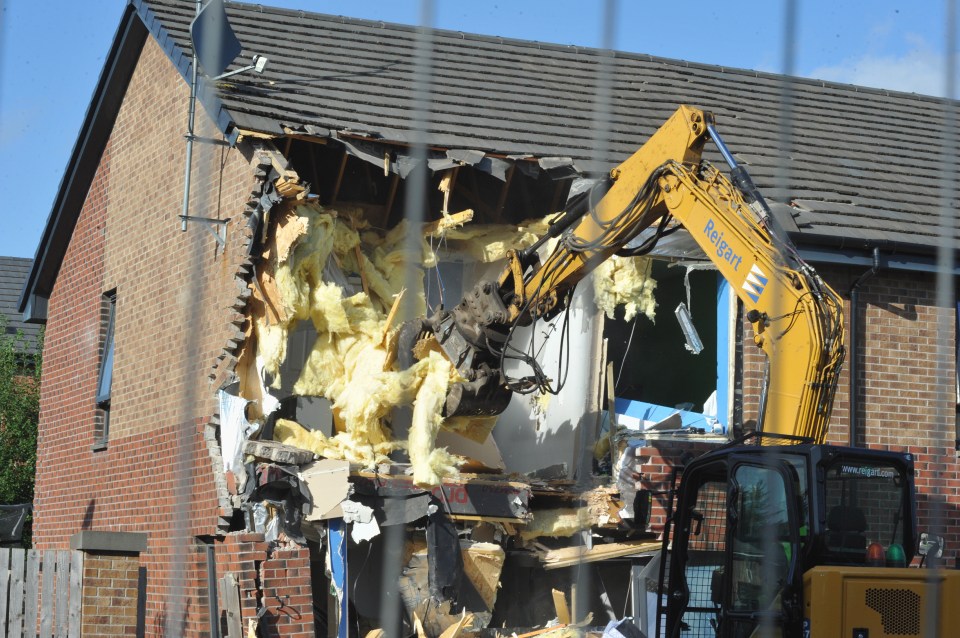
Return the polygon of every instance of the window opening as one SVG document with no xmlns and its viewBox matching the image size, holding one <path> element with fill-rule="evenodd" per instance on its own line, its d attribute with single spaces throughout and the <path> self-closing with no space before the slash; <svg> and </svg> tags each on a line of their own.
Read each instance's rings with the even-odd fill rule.
<svg viewBox="0 0 960 638">
<path fill-rule="evenodd" d="M 106 293 L 103 297 L 101 319 L 104 330 L 104 338 L 99 370 L 96 395 L 95 400 L 101 421 L 98 425 L 98 430 L 95 443 L 95 448 L 105 447 L 108 439 L 113 367 L 114 361 L 114 340 L 116 305 L 116 290 Z"/>
<path fill-rule="evenodd" d="M 729 285 L 716 271 L 703 269 L 687 270 L 681 267 L 672 267 L 664 260 L 655 260 L 651 273 L 656 282 L 657 317 L 655 323 L 640 315 L 629 322 L 624 321 L 619 310 L 616 319 L 605 321 L 604 333 L 608 340 L 609 360 L 623 362 L 617 372 L 616 411 L 636 428 L 661 421 L 679 412 L 681 427 L 697 427 L 708 431 L 726 431 L 730 418 L 733 375 L 730 370 L 735 310 Z M 690 318 L 702 341 L 703 350 L 695 355 L 687 347 L 687 339 L 672 311 L 682 303 L 687 306 Z"/>
</svg>

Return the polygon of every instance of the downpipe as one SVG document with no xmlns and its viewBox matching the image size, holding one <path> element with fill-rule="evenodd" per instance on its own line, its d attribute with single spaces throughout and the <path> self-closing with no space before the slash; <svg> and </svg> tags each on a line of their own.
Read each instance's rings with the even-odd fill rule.
<svg viewBox="0 0 960 638">
<path fill-rule="evenodd" d="M 879 248 L 874 247 L 872 255 L 873 263 L 870 269 L 861 274 L 851 286 L 849 291 L 850 305 L 850 364 L 849 371 L 850 375 L 849 390 L 849 447 L 857 447 L 857 436 L 859 431 L 857 413 L 857 401 L 860 390 L 858 356 L 860 349 L 859 344 L 860 336 L 858 314 L 859 316 L 859 289 L 862 284 L 875 275 L 879 269 Z"/>
</svg>

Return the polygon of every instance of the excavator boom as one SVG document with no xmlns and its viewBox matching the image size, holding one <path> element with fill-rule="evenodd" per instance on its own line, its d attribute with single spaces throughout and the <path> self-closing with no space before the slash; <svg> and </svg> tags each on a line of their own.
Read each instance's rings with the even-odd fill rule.
<svg viewBox="0 0 960 638">
<path fill-rule="evenodd" d="M 453 311 L 443 311 L 419 324 L 413 332 L 433 333 L 466 382 L 453 385 L 446 407 L 446 416 L 496 414 L 505 409 L 511 392 L 550 389 L 544 377 L 504 379 L 502 364 L 515 328 L 563 311 L 576 284 L 603 261 L 618 253 L 642 254 L 679 225 L 686 229 L 722 274 L 743 303 L 746 317 L 753 324 L 756 343 L 775 364 L 768 367 L 758 425 L 763 431 L 801 436 L 823 442 L 844 352 L 842 306 L 839 297 L 802 259 L 773 219 L 766 204 L 714 129 L 712 114 L 682 105 L 640 149 L 612 171 L 605 185 L 572 204 L 533 247 L 509 254 L 508 263 L 496 281 L 481 281 Z M 733 182 L 700 157 L 707 138 L 712 138 L 732 168 Z M 541 261 L 539 250 L 552 237 L 560 237 L 555 249 Z M 647 229 L 654 230 L 636 250 L 625 247 Z"/>
</svg>

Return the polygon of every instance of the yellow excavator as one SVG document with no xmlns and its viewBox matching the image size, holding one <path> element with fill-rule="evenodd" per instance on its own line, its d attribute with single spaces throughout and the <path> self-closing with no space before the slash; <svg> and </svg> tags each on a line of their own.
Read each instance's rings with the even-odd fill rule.
<svg viewBox="0 0 960 638">
<path fill-rule="evenodd" d="M 500 414 L 515 392 L 558 391 L 561 384 L 545 375 L 532 354 L 514 345 L 517 328 L 552 318 L 567 307 L 576 284 L 609 256 L 648 254 L 661 238 L 683 227 L 698 244 L 738 295 L 768 362 L 755 434 L 694 459 L 675 478 L 664 537 L 655 635 L 672 638 L 778 636 L 802 638 L 872 638 L 951 635 L 960 630 L 960 571 L 908 568 L 919 552 L 932 565 L 943 554 L 942 539 L 917 535 L 913 460 L 909 454 L 823 445 L 844 354 L 842 304 L 837 294 L 803 261 L 749 177 L 717 133 L 712 113 L 682 105 L 638 151 L 611 171 L 607 179 L 574 200 L 532 247 L 509 253 L 507 265 L 496 280 L 480 281 L 457 307 L 408 323 L 401 330 L 399 354 L 408 359 L 416 341 L 434 337 L 464 380 L 449 389 L 444 416 Z M 706 142 L 711 139 L 730 168 L 729 178 L 701 157 Z M 505 372 L 505 362 L 519 359 L 531 374 L 513 378 Z"/>
</svg>

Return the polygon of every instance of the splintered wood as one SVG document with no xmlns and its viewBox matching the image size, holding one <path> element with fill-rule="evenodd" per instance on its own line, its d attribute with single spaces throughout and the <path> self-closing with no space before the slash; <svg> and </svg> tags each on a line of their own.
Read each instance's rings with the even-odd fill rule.
<svg viewBox="0 0 960 638">
<path fill-rule="evenodd" d="M 588 549 L 582 546 L 577 546 L 547 551 L 541 555 L 541 559 L 545 569 L 549 570 L 572 566 L 582 563 L 588 563 L 659 550 L 662 546 L 661 541 L 630 541 L 619 543 L 607 543 Z"/>
</svg>

